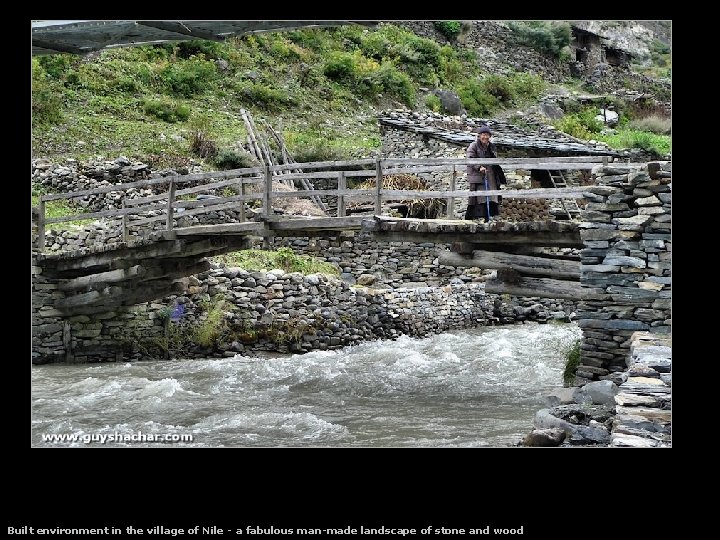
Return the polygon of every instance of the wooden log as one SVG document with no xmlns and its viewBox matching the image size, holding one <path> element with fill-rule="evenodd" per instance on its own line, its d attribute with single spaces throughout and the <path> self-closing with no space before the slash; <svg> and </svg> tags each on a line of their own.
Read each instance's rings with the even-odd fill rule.
<svg viewBox="0 0 720 540">
<path fill-rule="evenodd" d="M 246 222 L 242 223 L 233 223 L 209 225 L 203 225 L 179 228 L 175 231 L 177 237 L 186 236 L 219 235 L 240 234 L 245 235 L 249 233 L 256 233 L 262 231 L 266 225 L 262 222 Z"/>
<path fill-rule="evenodd" d="M 272 191 L 272 176 L 270 171 L 270 167 L 266 165 L 265 168 L 265 181 L 263 203 L 263 214 L 266 218 L 272 214 L 271 200 L 270 195 Z"/>
<path fill-rule="evenodd" d="M 288 218 L 272 218 L 267 221 L 272 231 L 278 231 L 289 230 L 296 231 L 318 229 L 356 229 L 360 228 L 361 222 L 367 217 L 361 216 L 351 216 L 347 217 L 307 218 L 286 219 Z"/>
<path fill-rule="evenodd" d="M 173 228 L 173 204 L 175 201 L 175 194 L 176 186 L 175 182 L 170 182 L 168 197 L 166 215 L 167 218 L 166 223 L 166 230 L 170 232 Z"/>
<path fill-rule="evenodd" d="M 346 217 L 345 198 L 342 193 L 347 187 L 346 181 L 346 177 L 343 171 L 338 171 L 338 196 L 337 205 L 338 217 Z"/>
<path fill-rule="evenodd" d="M 446 266 L 478 267 L 488 269 L 511 269 L 523 275 L 541 276 L 580 281 L 580 261 L 567 261 L 535 256 L 522 255 L 491 251 L 473 250 L 471 258 L 449 251 L 444 251 L 439 254 L 439 263 Z"/>
<path fill-rule="evenodd" d="M 515 296 L 551 298 L 577 300 L 590 300 L 608 298 L 602 289 L 582 287 L 579 282 L 544 278 L 537 278 L 521 277 L 516 284 L 507 283 L 496 279 L 492 279 L 485 282 L 485 293 L 508 294 Z"/>
<path fill-rule="evenodd" d="M 449 219 L 455 219 L 455 198 L 450 196 L 447 200 L 447 205 L 446 214 Z M 456 184 L 457 172 L 456 167 L 454 164 L 452 167 L 452 174 L 450 178 L 449 191 L 453 193 L 456 189 Z"/>
<path fill-rule="evenodd" d="M 41 198 L 38 203 L 38 213 L 37 226 L 38 234 L 37 247 L 38 251 L 43 252 L 45 248 L 45 225 L 46 227 L 45 202 Z"/>
<path fill-rule="evenodd" d="M 140 276 L 144 272 L 144 268 L 140 265 L 136 265 L 129 268 L 112 270 L 110 271 L 97 273 L 79 277 L 58 283 L 58 290 L 72 290 L 87 287 L 91 287 L 99 283 L 107 284 L 110 283 L 115 283 L 128 280 Z"/>
<path fill-rule="evenodd" d="M 383 180 L 382 166 L 382 162 L 379 158 L 376 161 L 376 183 L 375 206 L 375 215 L 381 215 L 381 205 L 382 199 L 381 195 Z"/>
</svg>

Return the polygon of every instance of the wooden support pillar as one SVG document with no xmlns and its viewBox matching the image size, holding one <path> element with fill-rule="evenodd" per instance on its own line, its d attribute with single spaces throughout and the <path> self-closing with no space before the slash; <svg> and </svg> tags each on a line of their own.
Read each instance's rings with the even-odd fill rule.
<svg viewBox="0 0 720 540">
<path fill-rule="evenodd" d="M 41 195 L 38 205 L 38 219 L 37 223 L 38 237 L 38 251 L 43 252 L 45 248 L 45 201 L 43 201 Z"/>
<path fill-rule="evenodd" d="M 381 202 L 381 193 L 383 181 L 382 166 L 380 159 L 376 159 L 376 183 L 375 206 L 375 215 L 381 215 L 382 209 Z"/>
<path fill-rule="evenodd" d="M 446 214 L 449 219 L 454 219 L 455 215 L 455 207 L 454 209 L 455 202 L 455 197 L 447 197 L 447 207 Z M 452 170 L 452 175 L 450 179 L 450 192 L 455 191 L 456 187 L 456 182 L 457 174 L 456 167 L 457 166 L 453 165 Z"/>
<path fill-rule="evenodd" d="M 245 211 L 245 200 L 241 200 L 239 209 L 240 219 L 241 222 L 245 222 L 246 218 Z M 245 194 L 245 184 L 242 178 L 240 178 L 239 189 L 241 195 L 244 196 Z"/>
<path fill-rule="evenodd" d="M 338 190 L 339 192 L 337 202 L 337 213 L 338 217 L 346 217 L 345 198 L 343 192 L 346 188 L 346 179 L 345 175 L 343 171 L 338 171 Z"/>
<path fill-rule="evenodd" d="M 129 241 L 129 218 L 128 214 L 122 214 L 122 241 L 126 243 Z M 123 192 L 122 204 L 122 208 L 124 211 L 127 207 L 126 204 L 126 200 L 127 192 Z"/>
<path fill-rule="evenodd" d="M 265 165 L 264 170 L 265 168 L 265 181 L 264 198 L 263 205 L 264 203 L 263 214 L 266 218 L 272 215 L 272 211 L 270 195 L 272 191 L 272 177 L 269 165 Z"/>
<path fill-rule="evenodd" d="M 265 177 L 264 202 L 263 215 L 267 220 L 272 214 L 271 200 L 270 195 L 272 191 L 272 176 L 269 165 L 265 165 Z M 263 237 L 263 249 L 268 250 L 271 248 L 272 244 L 270 235 L 266 233 Z"/>
<path fill-rule="evenodd" d="M 169 187 L 168 196 L 167 214 L 166 229 L 168 231 L 172 231 L 173 227 L 173 219 L 174 215 L 172 206 L 175 201 L 175 195 L 176 185 L 173 178 L 171 178 Z"/>
</svg>

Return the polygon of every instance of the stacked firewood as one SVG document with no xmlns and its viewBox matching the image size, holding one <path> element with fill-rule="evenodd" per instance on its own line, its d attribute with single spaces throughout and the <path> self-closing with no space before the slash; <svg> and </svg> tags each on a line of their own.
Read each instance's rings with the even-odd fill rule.
<svg viewBox="0 0 720 540">
<path fill-rule="evenodd" d="M 540 221 L 550 219 L 550 205 L 546 199 L 516 198 L 503 198 L 502 202 L 501 215 L 502 218 L 510 221 Z"/>
</svg>

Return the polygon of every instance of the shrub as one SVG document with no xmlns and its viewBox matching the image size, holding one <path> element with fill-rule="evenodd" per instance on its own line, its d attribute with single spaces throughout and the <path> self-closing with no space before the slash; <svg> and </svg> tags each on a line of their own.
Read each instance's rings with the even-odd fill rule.
<svg viewBox="0 0 720 540">
<path fill-rule="evenodd" d="M 190 97 L 207 89 L 217 76 L 217 70 L 214 63 L 197 57 L 192 57 L 191 59 L 183 62 L 174 62 L 165 66 L 159 73 L 160 79 L 166 91 L 172 94 L 186 97 Z"/>
<path fill-rule="evenodd" d="M 77 66 L 81 62 L 80 56 L 68 54 L 55 54 L 51 55 L 39 56 L 38 62 L 48 76 L 53 79 L 60 80 L 66 77 L 73 67 Z"/>
<path fill-rule="evenodd" d="M 581 112 L 567 115 L 553 123 L 556 128 L 574 137 L 582 139 L 591 139 L 597 134 L 601 132 L 604 127 L 603 123 L 595 118 L 597 111 L 594 107 L 583 109 Z"/>
<path fill-rule="evenodd" d="M 671 119 L 655 115 L 635 120 L 629 122 L 628 127 L 635 130 L 641 131 L 645 131 L 657 134 L 668 135 L 671 133 L 671 127 L 672 123 Z"/>
<path fill-rule="evenodd" d="M 579 338 L 566 353 L 566 361 L 563 373 L 563 380 L 566 387 L 573 385 L 577 369 L 579 367 L 581 358 L 581 341 Z"/>
<path fill-rule="evenodd" d="M 571 32 L 569 24 L 565 22 L 560 23 L 545 21 L 525 21 L 523 22 L 510 22 L 508 25 L 513 33 L 516 41 L 520 44 L 528 46 L 543 54 L 558 58 L 563 48 L 569 46 L 571 39 Z"/>
<path fill-rule="evenodd" d="M 221 149 L 215 157 L 214 162 L 218 169 L 223 170 L 254 167 L 255 161 L 249 153 L 228 149 Z"/>
<path fill-rule="evenodd" d="M 413 106 L 415 99 L 415 89 L 411 79 L 408 75 L 399 71 L 392 62 L 383 62 L 379 69 L 370 76 L 371 81 L 384 91 L 396 97 L 409 106 Z"/>
<path fill-rule="evenodd" d="M 259 82 L 243 82 L 239 87 L 240 95 L 247 101 L 266 110 L 278 110 L 284 107 L 296 103 L 293 97 L 280 90 L 276 89 Z"/>
<path fill-rule="evenodd" d="M 214 59 L 222 56 L 223 46 L 218 42 L 206 40 L 192 40 L 188 41 L 181 41 L 176 44 L 176 57 L 184 59 L 189 59 L 194 56 L 203 54 L 208 59 Z"/>
<path fill-rule="evenodd" d="M 498 109 L 500 104 L 496 97 L 486 92 L 484 86 L 477 80 L 471 80 L 467 83 L 459 87 L 457 92 L 463 104 L 469 115 L 476 116 L 486 116 Z"/>
<path fill-rule="evenodd" d="M 143 108 L 146 113 L 156 117 L 157 118 L 169 123 L 173 123 L 187 120 L 190 114 L 190 109 L 188 106 L 170 101 L 158 101 L 146 100 L 144 104 Z"/>
<path fill-rule="evenodd" d="M 227 327 L 225 320 L 225 312 L 230 306 L 222 295 L 216 295 L 211 301 L 203 302 L 202 306 L 207 313 L 207 317 L 194 328 L 193 337 L 193 341 L 199 345 L 205 347 L 213 347 L 218 341 L 224 331 Z"/>
<path fill-rule="evenodd" d="M 482 80 L 481 85 L 485 92 L 495 97 L 500 104 L 507 106 L 513 102 L 515 94 L 507 78 L 502 76 L 492 75 Z"/>
<path fill-rule="evenodd" d="M 612 134 L 595 136 L 605 142 L 613 148 L 638 148 L 655 154 L 660 158 L 671 152 L 671 140 L 669 136 L 665 135 L 660 135 L 643 131 L 639 131 L 631 129 L 619 129 L 616 133 Z"/>
<path fill-rule="evenodd" d="M 425 103 L 426 107 L 435 112 L 439 112 L 442 106 L 440 98 L 434 94 L 429 94 L 425 96 Z"/>
<path fill-rule="evenodd" d="M 203 158 L 213 158 L 217 153 L 217 146 L 210 134 L 210 123 L 208 119 L 204 117 L 197 116 L 192 119 L 191 134 L 191 151 L 196 155 Z"/>
<path fill-rule="evenodd" d="M 448 21 L 434 21 L 433 24 L 436 30 L 444 36 L 450 41 L 454 41 L 460 33 L 461 29 L 461 22 L 454 20 Z"/>
<path fill-rule="evenodd" d="M 312 141 L 298 142 L 292 146 L 291 153 L 296 162 L 305 163 L 317 161 L 328 161 L 341 160 L 349 157 L 345 155 L 326 138 L 320 136 Z"/>
<path fill-rule="evenodd" d="M 528 100 L 536 100 L 546 88 L 546 83 L 541 77 L 530 73 L 515 73 L 509 77 L 509 84 L 517 99 Z"/>
<path fill-rule="evenodd" d="M 60 93 L 56 86 L 48 80 L 45 72 L 37 60 L 32 59 L 31 120 L 32 126 L 37 126 L 49 124 L 56 124 L 62 121 Z"/>
<path fill-rule="evenodd" d="M 341 81 L 355 78 L 355 67 L 353 55 L 349 53 L 336 51 L 330 54 L 324 65 L 323 70 L 324 75 L 332 80 Z"/>
</svg>

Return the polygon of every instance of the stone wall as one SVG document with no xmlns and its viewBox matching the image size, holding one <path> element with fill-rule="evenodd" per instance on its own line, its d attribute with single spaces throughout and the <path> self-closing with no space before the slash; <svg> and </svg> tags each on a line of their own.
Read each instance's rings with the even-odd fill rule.
<svg viewBox="0 0 720 540">
<path fill-rule="evenodd" d="M 589 188 L 593 195 L 587 194 L 590 202 L 581 217 L 583 221 L 581 235 L 585 247 L 581 253 L 581 282 L 583 286 L 600 289 L 603 295 L 601 299 L 581 303 L 578 314 L 584 337 L 581 364 L 577 372 L 577 378 L 580 383 L 603 377 L 614 371 L 623 371 L 630 344 L 630 337 L 634 331 L 645 330 L 660 334 L 671 333 L 671 162 L 651 162 L 638 171 L 617 165 L 596 168 L 592 172 L 597 175 L 597 187 Z"/>
<path fill-rule="evenodd" d="M 569 320 L 575 307 L 572 303 L 504 298 L 484 294 L 483 283 L 464 283 L 458 279 L 442 287 L 399 288 L 351 286 L 345 281 L 319 274 L 303 275 L 279 270 L 256 272 L 216 265 L 212 270 L 184 279 L 185 294 L 112 312 L 64 318 L 51 304 L 62 295 L 55 284 L 43 278 L 41 268 L 33 266 L 32 359 L 34 363 L 113 361 L 154 357 L 200 357 L 256 353 L 261 351 L 298 352 L 339 348 L 366 340 L 397 337 L 401 334 L 423 336 L 452 329 L 528 321 Z"/>
</svg>

